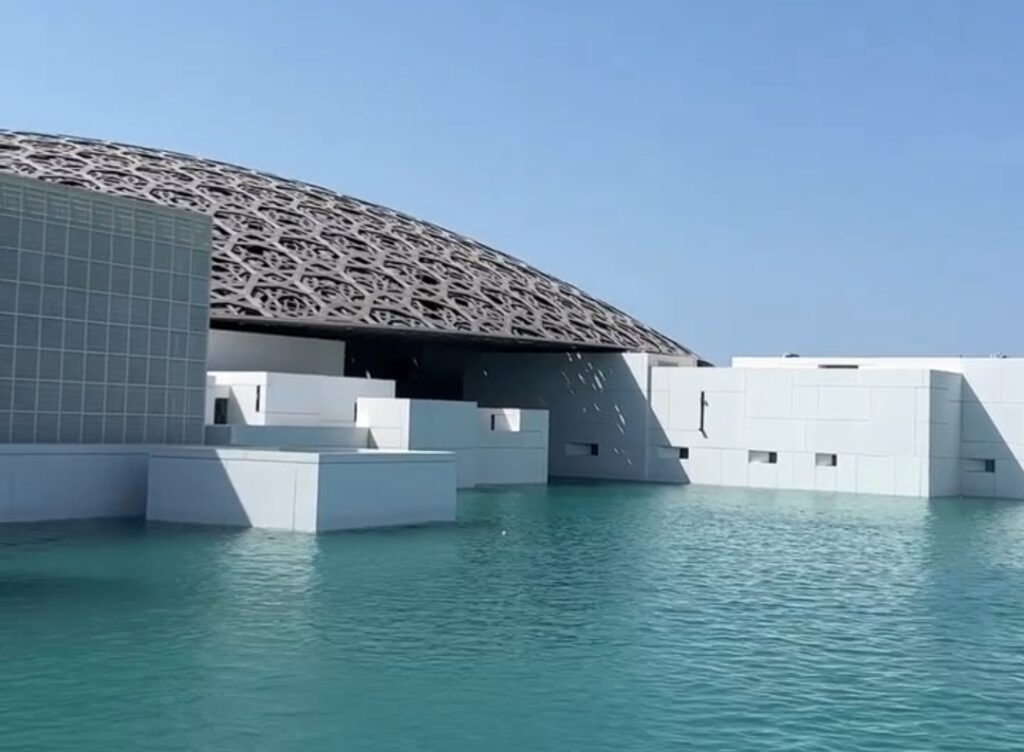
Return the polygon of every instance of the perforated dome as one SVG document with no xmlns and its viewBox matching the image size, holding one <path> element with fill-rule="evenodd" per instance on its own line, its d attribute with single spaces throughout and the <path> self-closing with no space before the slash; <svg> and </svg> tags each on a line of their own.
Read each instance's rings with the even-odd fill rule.
<svg viewBox="0 0 1024 752">
<path fill-rule="evenodd" d="M 513 344 L 639 351 L 666 354 L 690 354 L 687 349 L 622 312 L 510 256 L 432 224 L 316 186 L 218 162 L 160 150 L 71 137 L 0 131 L 0 171 L 191 210 L 212 216 L 214 227 L 211 300 L 212 325 L 240 328 L 294 327 L 339 336 L 369 331 L 497 340 Z"/>
</svg>

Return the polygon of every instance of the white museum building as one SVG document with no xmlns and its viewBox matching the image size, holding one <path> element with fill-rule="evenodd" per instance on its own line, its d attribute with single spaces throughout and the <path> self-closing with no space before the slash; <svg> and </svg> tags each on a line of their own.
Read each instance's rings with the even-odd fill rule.
<svg viewBox="0 0 1024 752">
<path fill-rule="evenodd" d="M 894 497 L 975 496 L 1024 499 L 1024 360 L 1011 358 L 737 358 L 729 368 L 712 367 L 684 346 L 606 304 L 505 254 L 434 225 L 321 188 L 176 153 L 81 139 L 0 131 L 0 522 L 124 516 L 163 522 L 263 527 L 307 532 L 454 521 L 458 489 L 575 478 L 883 495 Z"/>
</svg>

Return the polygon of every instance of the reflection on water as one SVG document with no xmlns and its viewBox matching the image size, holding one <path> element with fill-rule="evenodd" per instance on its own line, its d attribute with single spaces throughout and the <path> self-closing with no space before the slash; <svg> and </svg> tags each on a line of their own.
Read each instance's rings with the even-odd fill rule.
<svg viewBox="0 0 1024 752">
<path fill-rule="evenodd" d="M 20 526 L 0 530 L 0 747 L 14 749 L 295 750 L 792 750 L 1019 749 L 1024 729 L 1024 504 L 976 500 L 916 500 L 656 486 L 591 484 L 464 493 L 456 526 L 321 536 L 100 524 Z"/>
</svg>

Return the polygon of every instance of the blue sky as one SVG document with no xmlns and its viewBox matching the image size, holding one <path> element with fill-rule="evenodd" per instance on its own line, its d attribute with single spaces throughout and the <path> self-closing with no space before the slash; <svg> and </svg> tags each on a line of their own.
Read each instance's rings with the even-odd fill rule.
<svg viewBox="0 0 1024 752">
<path fill-rule="evenodd" d="M 1024 3 L 988 1 L 730 2 L 563 0 L 219 1 L 165 3 L 57 0 L 6 4 L 0 23 L 0 127 L 71 133 L 176 149 L 308 180 L 426 218 L 505 250 L 616 304 L 720 363 L 735 354 L 1024 354 L 1024 44 Z"/>
</svg>

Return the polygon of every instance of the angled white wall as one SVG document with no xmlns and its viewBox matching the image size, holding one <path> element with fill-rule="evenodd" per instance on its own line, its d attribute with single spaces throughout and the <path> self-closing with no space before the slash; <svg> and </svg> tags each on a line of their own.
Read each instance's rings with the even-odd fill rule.
<svg viewBox="0 0 1024 752">
<path fill-rule="evenodd" d="M 694 364 L 692 358 L 669 358 L 637 353 L 496 353 L 482 356 L 467 372 L 464 380 L 466 396 L 484 405 L 510 404 L 549 411 L 549 471 L 552 476 L 628 480 L 647 480 L 651 432 L 657 433 L 649 400 L 650 369 L 654 363 Z M 685 479 L 679 472 L 674 481 L 681 482 Z M 684 366 L 678 370 L 693 370 Z"/>
<path fill-rule="evenodd" d="M 960 448 L 961 464 L 960 483 L 963 494 L 1007 498 L 1024 498 L 1024 359 L 963 359 L 962 419 Z M 995 464 L 986 469 L 985 461 L 990 461 Z"/>
</svg>

